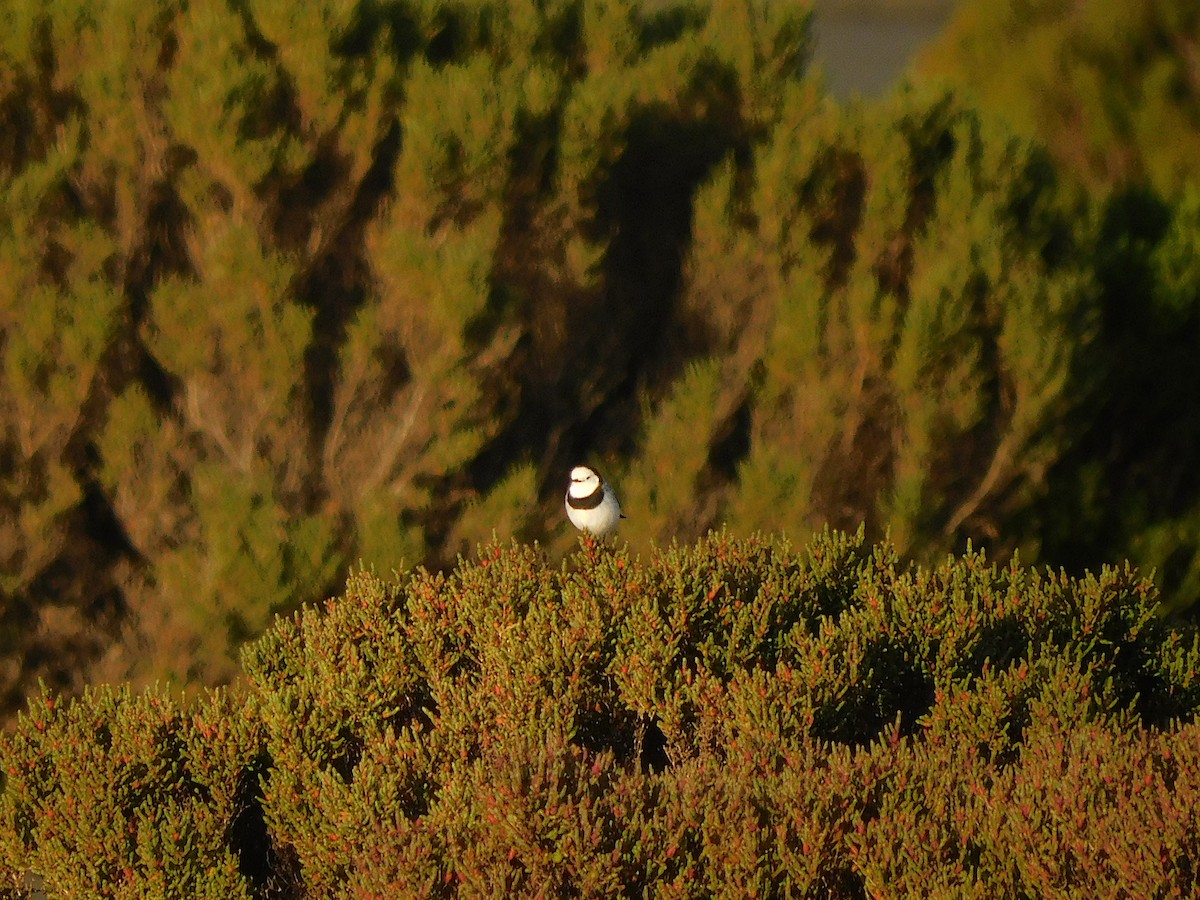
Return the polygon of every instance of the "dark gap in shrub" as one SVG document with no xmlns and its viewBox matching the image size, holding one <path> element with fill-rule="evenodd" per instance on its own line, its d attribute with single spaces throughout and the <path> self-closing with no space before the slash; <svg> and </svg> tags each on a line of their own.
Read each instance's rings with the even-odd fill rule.
<svg viewBox="0 0 1200 900">
<path fill-rule="evenodd" d="M 624 729 L 615 724 L 610 715 L 589 710 L 577 713 L 575 718 L 576 732 L 572 743 L 589 752 L 597 753 L 607 750 L 612 751 L 619 760 L 628 756 L 632 745 L 631 735 Z"/>
<path fill-rule="evenodd" d="M 848 868 L 839 868 L 830 873 L 827 877 L 823 878 L 810 895 L 815 897 L 834 898 L 838 900 L 865 900 L 869 897 L 863 877 Z"/>
<path fill-rule="evenodd" d="M 972 672 L 981 673 L 986 660 L 991 668 L 998 671 L 1005 669 L 1025 655 L 1028 649 L 1029 638 L 1023 626 L 1014 619 L 1009 618 L 996 621 L 984 627 L 980 631 L 976 647 L 971 656 Z"/>
<path fill-rule="evenodd" d="M 468 26 L 462 19 L 463 17 L 443 8 L 439 10 L 432 24 L 424 29 L 428 37 L 425 42 L 425 57 L 433 67 L 437 67 L 450 62 L 462 54 L 470 39 Z"/>
<path fill-rule="evenodd" d="M 274 846 L 269 854 L 270 866 L 268 877 L 262 889 L 255 895 L 262 900 L 306 900 L 308 894 L 305 888 L 302 865 L 295 848 L 290 845 Z"/>
<path fill-rule="evenodd" d="M 703 26 L 704 14 L 699 8 L 692 8 L 681 5 L 663 4 L 655 3 L 638 6 L 639 20 L 641 26 L 638 33 L 639 47 L 642 52 L 647 52 L 657 47 L 667 45 L 678 40 L 691 29 L 699 30 Z"/>
<path fill-rule="evenodd" d="M 711 445 L 707 462 L 710 469 L 717 474 L 722 482 L 729 483 L 736 480 L 738 466 L 749 454 L 751 447 L 752 410 L 749 397 L 739 405 L 722 425 L 721 430 Z"/>
<path fill-rule="evenodd" d="M 604 291 L 591 302 L 575 305 L 573 328 L 587 337 L 587 353 L 576 353 L 562 380 L 581 395 L 575 400 L 587 413 L 567 427 L 552 466 L 561 469 L 587 454 L 632 453 L 643 411 L 642 398 L 648 387 L 667 383 L 681 371 L 686 359 L 673 344 L 687 249 L 692 236 L 693 196 L 717 163 L 728 155 L 745 152 L 745 127 L 739 120 L 740 101 L 736 75 L 725 66 L 715 62 L 700 66 L 688 90 L 696 97 L 695 109 L 705 109 L 699 120 L 667 104 L 651 103 L 633 114 L 623 136 L 623 151 L 595 185 L 597 208 L 592 225 L 583 231 L 589 239 L 608 241 L 602 264 Z"/>
<path fill-rule="evenodd" d="M 349 327 L 364 302 L 365 292 L 361 285 L 364 279 L 369 280 L 369 267 L 362 257 L 361 250 L 365 225 L 383 197 L 391 190 L 392 168 L 401 144 L 399 124 L 393 123 L 377 144 L 375 160 L 363 178 L 353 199 L 346 226 L 328 240 L 328 251 L 312 263 L 296 287 L 297 293 L 313 312 L 313 341 L 305 352 L 304 375 L 313 425 L 309 439 L 311 453 L 318 459 L 332 421 L 335 388 L 341 375 L 339 354 L 344 348 Z M 389 359 L 381 391 L 386 397 L 408 378 L 403 361 Z"/>
<path fill-rule="evenodd" d="M 1031 724 L 1032 719 L 1028 702 L 1018 701 L 1006 719 L 1003 726 L 1007 742 L 1004 747 L 992 753 L 991 758 L 998 768 L 1003 769 L 1015 764 L 1019 761 L 1024 734 Z"/>
<path fill-rule="evenodd" d="M 859 586 L 857 577 L 849 573 L 842 580 L 833 575 L 821 579 L 811 590 L 812 599 L 811 606 L 813 613 L 804 619 L 810 631 L 819 623 L 822 617 L 836 618 L 855 605 L 855 596 Z"/>
<path fill-rule="evenodd" d="M 264 750 L 258 754 L 251 765 L 240 773 L 236 791 L 236 810 L 230 823 L 227 839 L 229 847 L 238 859 L 239 872 L 253 885 L 257 896 L 276 898 L 294 896 L 288 893 L 277 893 L 270 890 L 271 883 L 282 861 L 273 848 L 263 809 L 263 780 L 269 776 L 272 760 Z M 294 872 L 295 883 L 299 883 L 299 869 Z"/>
<path fill-rule="evenodd" d="M 838 703 L 825 704 L 816 710 L 812 731 L 814 737 L 855 747 L 865 746 L 878 737 L 884 728 L 900 718 L 900 737 L 914 736 L 919 730 L 918 720 L 930 711 L 934 703 L 935 689 L 932 677 L 915 669 L 904 657 L 902 649 L 892 646 L 881 646 L 871 650 L 862 665 L 875 674 L 857 682 L 849 693 Z"/>
<path fill-rule="evenodd" d="M 330 765 L 342 778 L 347 784 L 352 783 L 355 770 L 362 755 L 363 745 L 361 740 L 357 737 L 349 726 L 343 726 L 339 730 L 337 743 L 344 749 L 330 760 Z"/>
<path fill-rule="evenodd" d="M 646 725 L 642 739 L 641 753 L 639 761 L 642 771 L 648 771 L 654 774 L 660 774 L 668 768 L 670 761 L 666 751 L 667 745 L 667 739 L 659 724 L 658 718 L 654 717 Z"/>
<path fill-rule="evenodd" d="M 602 710 L 587 709 L 578 711 L 575 716 L 575 735 L 571 743 L 591 753 L 611 752 L 618 765 L 628 768 L 633 764 L 637 754 L 637 738 L 639 717 L 631 711 L 623 709 L 602 708 Z M 641 757 L 645 757 L 645 743 Z"/>
<path fill-rule="evenodd" d="M 1148 728 L 1167 729 L 1174 721 L 1186 724 L 1195 721 L 1195 711 L 1200 704 L 1200 685 L 1193 684 L 1190 688 L 1184 689 L 1173 683 L 1162 672 L 1151 668 L 1151 663 L 1148 659 L 1141 669 L 1131 677 L 1131 690 L 1135 693 L 1131 701 L 1143 726 Z"/>
</svg>

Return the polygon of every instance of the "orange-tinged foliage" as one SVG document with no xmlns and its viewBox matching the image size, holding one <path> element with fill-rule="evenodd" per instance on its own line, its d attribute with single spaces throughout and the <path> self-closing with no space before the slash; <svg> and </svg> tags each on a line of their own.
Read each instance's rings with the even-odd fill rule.
<svg viewBox="0 0 1200 900">
<path fill-rule="evenodd" d="M 400 895 L 633 896 L 1093 895 L 1190 896 L 1196 891 L 1200 825 L 1200 643 L 1194 630 L 1172 630 L 1158 616 L 1155 589 L 1127 568 L 1077 580 L 1012 564 L 997 567 L 975 551 L 924 569 L 901 564 L 893 547 L 827 531 L 805 546 L 718 534 L 636 559 L 623 550 L 585 544 L 557 566 L 537 546 L 490 544 L 448 574 L 414 573 L 390 583 L 360 571 L 342 597 L 279 622 L 243 655 L 247 681 L 242 689 L 173 701 L 156 691 L 97 690 L 76 701 L 36 700 L 0 747 L 5 769 L 0 804 L 0 873 L 9 885 L 37 876 L 51 891 L 92 896 L 396 896 Z"/>
<path fill-rule="evenodd" d="M 971 540 L 993 552 L 1083 567 L 1130 556 L 1159 570 L 1173 602 L 1184 606 L 1200 592 L 1199 482 L 1190 399 L 1200 388 L 1193 338 L 1200 302 L 1195 196 L 1072 206 L 1048 155 L 952 90 L 900 92 L 876 105 L 838 108 L 807 75 L 809 4 L 803 0 L 685 0 L 659 4 L 505 0 L 377 4 L 56 0 L 36 10 L 10 9 L 0 41 L 0 493 L 0 691 L 11 712 L 42 676 L 67 690 L 104 680 L 222 683 L 236 676 L 238 648 L 278 614 L 336 592 L 357 560 L 386 571 L 444 567 L 489 535 L 542 541 L 557 559 L 572 546 L 561 508 L 564 473 L 578 462 L 596 462 L 620 491 L 634 550 L 697 537 L 712 527 L 803 534 L 827 524 L 891 538 L 901 554 L 927 563 Z"/>
</svg>

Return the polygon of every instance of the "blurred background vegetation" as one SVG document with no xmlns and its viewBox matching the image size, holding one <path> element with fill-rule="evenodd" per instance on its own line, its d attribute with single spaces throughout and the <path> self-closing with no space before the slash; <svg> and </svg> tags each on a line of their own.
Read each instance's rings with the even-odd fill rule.
<svg viewBox="0 0 1200 900">
<path fill-rule="evenodd" d="M 1153 570 L 1174 608 L 1194 613 L 1200 592 L 1200 184 L 1200 9 L 1190 0 L 962 3 L 831 3 L 816 20 L 803 0 L 691 0 L 620 4 L 595 0 L 412 0 L 286 4 L 256 0 L 59 0 L 36 7 L 0 0 L 0 709 L 12 711 L 40 679 L 67 692 L 97 679 L 219 683 L 235 675 L 237 648 L 278 614 L 335 593 L 359 561 L 381 570 L 444 566 L 496 532 L 566 551 L 575 539 L 560 510 L 566 471 L 580 460 L 598 464 L 620 488 L 631 546 L 691 538 L 713 526 L 780 531 L 801 539 L 825 523 L 890 535 L 903 555 L 925 561 L 972 542 L 994 555 L 1077 570 L 1127 558 Z M 880 16 L 916 15 L 936 35 L 896 85 L 848 81 L 835 20 L 881 8 Z"/>
</svg>

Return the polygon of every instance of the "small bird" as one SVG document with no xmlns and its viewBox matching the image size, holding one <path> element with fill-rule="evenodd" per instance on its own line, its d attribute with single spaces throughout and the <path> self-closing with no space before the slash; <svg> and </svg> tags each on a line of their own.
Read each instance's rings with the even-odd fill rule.
<svg viewBox="0 0 1200 900">
<path fill-rule="evenodd" d="M 619 502 L 613 489 L 596 470 L 588 466 L 576 466 L 571 470 L 570 480 L 565 499 L 565 506 L 568 517 L 575 527 L 596 537 L 605 537 L 616 530 L 620 519 L 625 518 L 621 511 Z"/>
</svg>

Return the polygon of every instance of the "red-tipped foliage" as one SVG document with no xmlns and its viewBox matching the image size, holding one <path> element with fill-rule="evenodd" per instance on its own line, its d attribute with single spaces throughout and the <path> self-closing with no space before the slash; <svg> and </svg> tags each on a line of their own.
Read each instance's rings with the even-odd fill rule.
<svg viewBox="0 0 1200 900">
<path fill-rule="evenodd" d="M 70 705 L 37 702 L 2 746 L 7 778 L 0 800 L 0 866 L 15 888 L 37 876 L 54 890 L 123 897 L 134 889 L 176 895 L 254 892 L 268 896 L 744 896 L 1186 896 L 1194 894 L 1200 846 L 1200 752 L 1197 636 L 1158 619 L 1154 589 L 1126 568 L 1080 579 L 990 565 L 976 552 L 929 569 L 901 565 L 890 546 L 866 547 L 862 536 L 825 533 L 801 551 L 779 541 L 717 534 L 640 559 L 603 546 L 552 567 L 537 547 L 489 545 L 447 576 L 419 572 L 390 586 L 365 573 L 352 578 L 343 597 L 279 623 L 243 657 L 250 689 L 236 702 L 221 694 L 188 713 L 163 696 L 100 691 Z"/>
</svg>

